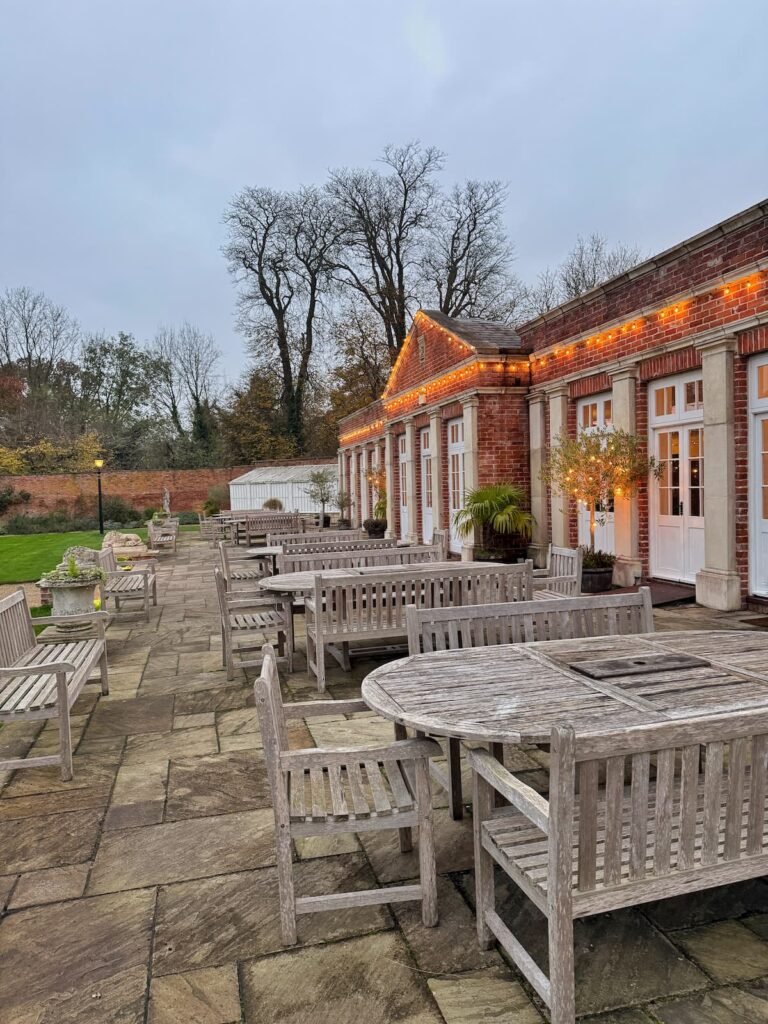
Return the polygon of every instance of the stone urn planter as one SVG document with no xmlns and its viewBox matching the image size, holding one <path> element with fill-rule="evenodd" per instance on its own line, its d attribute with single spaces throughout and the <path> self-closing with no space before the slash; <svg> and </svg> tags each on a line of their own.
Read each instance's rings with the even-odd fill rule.
<svg viewBox="0 0 768 1024">
<path fill-rule="evenodd" d="M 384 538 L 387 526 L 387 520 L 383 518 L 371 518 L 364 521 L 363 526 L 369 538 Z"/>
<path fill-rule="evenodd" d="M 96 586 L 105 578 L 103 570 L 99 566 L 78 564 L 73 554 L 68 559 L 51 572 L 45 574 L 38 585 L 45 588 L 52 594 L 53 612 L 54 616 L 71 617 L 87 615 L 94 613 L 94 597 Z M 72 624 L 60 623 L 57 628 L 64 632 L 77 632 L 83 630 L 83 622 L 73 622 Z"/>
<path fill-rule="evenodd" d="M 612 586 L 613 570 L 611 566 L 607 568 L 602 568 L 582 569 L 582 592 L 589 594 L 603 593 L 611 590 Z"/>
</svg>

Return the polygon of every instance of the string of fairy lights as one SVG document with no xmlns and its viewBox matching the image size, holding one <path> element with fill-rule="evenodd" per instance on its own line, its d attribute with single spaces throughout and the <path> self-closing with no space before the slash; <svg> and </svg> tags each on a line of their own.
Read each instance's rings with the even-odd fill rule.
<svg viewBox="0 0 768 1024">
<path fill-rule="evenodd" d="M 628 337 L 641 337 L 644 330 L 662 324 L 666 326 L 683 321 L 696 299 L 717 297 L 730 301 L 751 295 L 765 280 L 765 271 L 760 270 L 728 282 L 716 288 L 708 288 L 664 306 L 612 326 L 606 330 L 577 338 L 565 344 L 556 345 L 549 351 L 532 353 L 524 358 L 510 359 L 505 357 L 488 360 L 478 356 L 475 348 L 419 311 L 415 315 L 414 322 L 417 329 L 422 318 L 428 320 L 430 333 L 438 332 L 445 341 L 459 353 L 470 353 L 461 365 L 452 370 L 389 399 L 397 380 L 399 367 L 417 336 L 418 330 L 412 330 L 407 337 L 395 362 L 381 400 L 386 414 L 390 417 L 418 407 L 456 383 L 468 384 L 481 377 L 487 379 L 489 372 L 498 376 L 500 385 L 520 384 L 524 374 L 526 383 L 533 383 L 535 371 L 569 359 L 586 350 L 606 349 Z M 348 432 L 340 437 L 340 444 L 357 443 L 381 431 L 387 421 L 378 420 Z"/>
</svg>

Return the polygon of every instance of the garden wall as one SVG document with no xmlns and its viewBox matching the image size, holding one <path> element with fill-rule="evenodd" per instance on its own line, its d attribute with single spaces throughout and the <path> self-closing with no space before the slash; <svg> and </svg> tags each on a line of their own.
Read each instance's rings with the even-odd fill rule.
<svg viewBox="0 0 768 1024">
<path fill-rule="evenodd" d="M 133 507 L 141 511 L 148 507 L 161 508 L 164 486 L 169 490 L 172 511 L 199 510 L 212 486 L 227 485 L 229 481 L 253 468 L 249 465 L 226 468 L 144 471 L 102 471 L 103 497 L 121 497 Z M 60 510 L 74 513 L 76 500 L 80 498 L 81 514 L 97 515 L 97 481 L 95 472 L 74 474 L 0 476 L 0 488 L 11 486 L 17 491 L 27 491 L 32 495 L 29 503 L 14 507 L 13 512 L 36 514 Z M 277 462 L 265 464 L 283 464 Z"/>
</svg>

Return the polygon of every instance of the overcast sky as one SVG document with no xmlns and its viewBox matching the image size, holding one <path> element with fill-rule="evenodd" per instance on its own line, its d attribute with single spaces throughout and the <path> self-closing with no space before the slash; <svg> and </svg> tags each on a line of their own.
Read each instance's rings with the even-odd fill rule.
<svg viewBox="0 0 768 1024">
<path fill-rule="evenodd" d="M 501 178 L 511 185 L 506 221 L 517 251 L 517 274 L 526 280 L 564 255 L 578 233 L 596 231 L 654 253 L 768 196 L 768 63 L 765 46 L 768 12 L 767 0 L 527 0 L 386 0 L 282 0 L 0 0 L 0 289 L 25 283 L 68 306 L 86 328 L 151 337 L 157 326 L 189 320 L 215 335 L 226 356 L 227 374 L 234 379 L 245 367 L 243 347 L 233 328 L 234 292 L 220 250 L 223 239 L 222 213 L 232 194 L 247 184 L 284 188 L 322 180 L 329 166 L 370 164 L 386 143 L 418 139 L 447 151 L 446 179 Z"/>
</svg>

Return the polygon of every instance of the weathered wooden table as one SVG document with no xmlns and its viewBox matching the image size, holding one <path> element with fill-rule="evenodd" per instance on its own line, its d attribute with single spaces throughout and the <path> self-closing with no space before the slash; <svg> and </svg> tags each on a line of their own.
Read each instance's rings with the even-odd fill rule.
<svg viewBox="0 0 768 1024">
<path fill-rule="evenodd" d="M 275 545 L 265 546 L 248 548 L 245 553 L 246 557 L 254 559 L 262 562 L 269 560 L 271 563 L 271 576 L 276 575 L 276 560 L 283 550 L 282 546 Z"/>
<path fill-rule="evenodd" d="M 318 570 L 279 574 L 262 579 L 259 584 L 262 588 L 283 594 L 296 595 L 312 594 L 314 587 L 314 578 L 319 575 L 326 579 L 330 579 L 353 575 L 377 574 L 382 572 L 391 573 L 415 574 L 420 568 L 433 570 L 442 568 L 447 571 L 459 567 L 486 565 L 493 563 L 479 562 L 438 561 L 400 565 L 380 565 Z"/>
<path fill-rule="evenodd" d="M 502 743 L 548 743 L 552 725 L 570 723 L 580 732 L 604 727 L 608 721 L 613 728 L 768 706 L 768 633 L 745 631 L 688 631 L 504 645 L 417 655 L 379 666 L 362 681 L 362 696 L 370 708 L 396 723 L 400 736 L 405 726 L 430 735 L 490 743 L 498 755 Z"/>
</svg>

